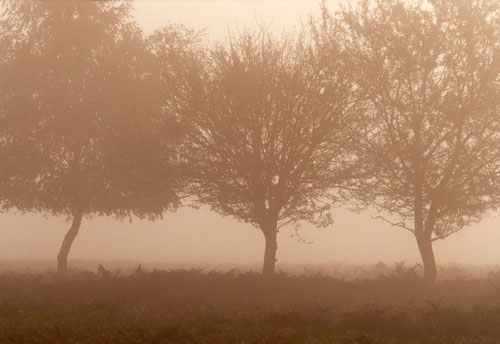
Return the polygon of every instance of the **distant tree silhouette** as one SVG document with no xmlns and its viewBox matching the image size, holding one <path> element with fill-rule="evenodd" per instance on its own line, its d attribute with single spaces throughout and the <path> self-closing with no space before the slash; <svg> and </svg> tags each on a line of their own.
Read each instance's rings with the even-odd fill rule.
<svg viewBox="0 0 500 344">
<path fill-rule="evenodd" d="M 333 203 L 340 201 L 342 188 L 353 175 L 357 161 L 350 150 L 357 137 L 355 133 L 357 122 L 351 70 L 346 67 L 342 47 L 338 45 L 335 58 L 325 59 L 308 35 L 289 35 L 279 39 L 263 30 L 258 32 L 245 32 L 229 36 L 227 44 L 215 44 L 204 60 L 205 72 L 202 82 L 195 83 L 193 105 L 186 108 L 185 117 L 192 126 L 186 159 L 189 164 L 194 182 L 193 191 L 201 202 L 217 212 L 252 224 L 261 230 L 265 239 L 263 274 L 272 275 L 275 269 L 278 230 L 287 225 L 298 225 L 304 220 L 324 227 L 332 222 L 330 211 Z"/>
<path fill-rule="evenodd" d="M 201 43 L 202 33 L 181 25 L 170 24 L 154 31 L 146 40 L 149 54 L 148 68 L 154 81 L 154 88 L 146 91 L 149 96 L 149 102 L 145 105 L 150 107 L 149 124 L 154 132 L 147 136 L 149 140 L 149 148 L 140 150 L 140 156 L 150 160 L 151 171 L 157 172 L 149 175 L 149 180 L 154 182 L 157 187 L 163 185 L 175 185 L 175 194 L 182 198 L 191 196 L 186 192 L 188 180 L 189 163 L 184 157 L 186 144 L 189 140 L 190 129 L 183 115 L 192 111 L 193 99 L 197 98 L 201 88 L 201 83 L 204 67 L 203 62 L 204 48 Z"/>
<path fill-rule="evenodd" d="M 170 185 L 151 185 L 149 164 L 150 158 L 141 156 L 140 150 L 151 144 L 149 137 L 154 137 L 149 113 L 155 113 L 147 104 L 151 103 L 148 92 L 156 87 L 146 68 L 148 64 L 148 51 L 140 30 L 130 19 L 132 6 L 130 1 L 30 1 L 3 1 L 7 11 L 1 26 L 9 32 L 12 53 L 2 66 L 1 87 L 5 93 L 1 96 L 2 120 L 9 125 L 1 129 L 1 143 L 12 142 L 9 159 L 22 162 L 24 149 L 37 158 L 28 165 L 26 175 L 14 174 L 12 190 L 6 198 L 6 207 L 69 216 L 72 220 L 72 224 L 64 239 L 58 257 L 58 271 L 63 274 L 67 269 L 67 257 L 84 216 L 99 215 L 113 215 L 119 218 L 132 215 L 155 217 L 178 202 Z M 125 147 L 132 147 L 127 156 L 123 154 Z"/>
<path fill-rule="evenodd" d="M 431 0 L 425 3 L 392 0 L 371 2 L 364 1 L 357 7 L 343 10 L 342 15 L 348 31 L 347 36 L 353 48 L 352 68 L 359 72 L 358 82 L 365 91 L 369 101 L 365 122 L 367 126 L 362 136 L 363 156 L 368 166 L 369 177 L 357 191 L 357 196 L 380 212 L 379 217 L 392 224 L 410 231 L 415 235 L 424 266 L 424 278 L 433 283 L 437 274 L 432 242 L 444 238 L 479 220 L 491 210 L 497 208 L 500 189 L 500 95 L 499 91 L 500 53 L 500 5 L 499 1 Z"/>
</svg>

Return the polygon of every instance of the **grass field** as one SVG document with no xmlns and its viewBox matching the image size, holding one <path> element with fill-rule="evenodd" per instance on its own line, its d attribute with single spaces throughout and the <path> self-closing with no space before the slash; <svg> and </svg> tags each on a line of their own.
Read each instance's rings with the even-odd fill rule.
<svg viewBox="0 0 500 344">
<path fill-rule="evenodd" d="M 50 273 L 25 273 L 3 272 L 0 276 L 0 343 L 206 343 L 363 343 L 500 343 L 500 273 L 492 272 L 483 278 L 457 277 L 441 281 L 437 286 L 428 287 L 419 278 L 416 271 L 399 264 L 395 266 L 376 266 L 377 278 L 343 280 L 316 272 L 299 275 L 280 273 L 273 278 L 264 279 L 256 273 L 233 270 L 226 272 L 191 270 L 146 270 L 141 268 L 127 273 L 110 272 L 102 266 L 95 271 L 73 271 L 67 278 L 61 279 Z"/>
</svg>

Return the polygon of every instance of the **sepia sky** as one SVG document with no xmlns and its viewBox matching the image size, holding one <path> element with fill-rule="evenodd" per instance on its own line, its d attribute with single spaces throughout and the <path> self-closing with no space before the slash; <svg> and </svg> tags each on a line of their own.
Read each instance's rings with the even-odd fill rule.
<svg viewBox="0 0 500 344">
<path fill-rule="evenodd" d="M 106 218 L 84 219 L 80 233 L 76 239 L 70 253 L 70 264 L 73 259 L 114 260 L 130 260 L 136 262 L 163 261 L 174 264 L 187 262 L 200 267 L 205 263 L 254 264 L 261 265 L 264 247 L 264 238 L 260 231 L 247 224 L 224 218 L 205 209 L 196 210 L 182 209 L 174 213 L 165 215 L 164 220 L 153 223 L 133 219 L 132 223 Z M 354 214 L 342 209 L 334 211 L 335 224 L 326 229 L 316 229 L 306 224 L 300 232 L 301 236 L 314 243 L 305 244 L 291 237 L 294 231 L 283 229 L 278 236 L 278 269 L 281 263 L 321 263 L 338 262 L 358 264 L 401 261 L 420 262 L 415 240 L 409 232 L 387 225 L 379 220 L 372 220 L 369 212 L 362 214 Z M 269 25 L 271 30 L 279 32 L 284 28 L 290 29 L 306 19 L 307 13 L 318 13 L 319 1 L 302 0 L 279 1 L 161 1 L 136 0 L 136 18 L 147 33 L 168 22 L 181 23 L 196 29 L 205 29 L 209 40 L 223 39 L 226 32 L 258 23 Z M 44 217 L 36 214 L 5 214 L 0 216 L 0 259 L 54 259 L 66 231 L 70 224 L 63 218 Z M 456 263 L 463 264 L 500 264 L 500 218 L 491 218 L 465 229 L 461 232 L 434 244 L 438 264 Z"/>
</svg>

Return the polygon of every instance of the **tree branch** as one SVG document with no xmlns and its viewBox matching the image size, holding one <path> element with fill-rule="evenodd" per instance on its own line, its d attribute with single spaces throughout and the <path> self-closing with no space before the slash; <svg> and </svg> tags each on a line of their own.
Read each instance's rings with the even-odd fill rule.
<svg viewBox="0 0 500 344">
<path fill-rule="evenodd" d="M 380 215 L 375 216 L 371 215 L 371 218 L 374 219 L 380 219 L 388 223 L 392 226 L 399 227 L 407 230 L 413 233 L 414 235 L 415 231 L 414 230 L 408 227 L 403 223 L 405 222 L 395 222 L 391 221 Z"/>
</svg>

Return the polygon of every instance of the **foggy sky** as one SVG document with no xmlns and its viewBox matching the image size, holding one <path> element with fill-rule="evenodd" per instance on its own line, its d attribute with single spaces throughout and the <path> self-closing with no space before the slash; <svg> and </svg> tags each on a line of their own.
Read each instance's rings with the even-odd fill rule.
<svg viewBox="0 0 500 344">
<path fill-rule="evenodd" d="M 73 245 L 68 262 L 76 259 L 111 260 L 128 260 L 136 262 L 161 261 L 173 263 L 189 263 L 201 267 L 205 262 L 237 264 L 255 263 L 260 266 L 263 257 L 264 239 L 260 230 L 229 218 L 224 218 L 205 209 L 182 209 L 174 213 L 166 214 L 163 220 L 154 223 L 133 219 L 132 223 L 106 218 L 83 219 L 80 232 Z M 339 209 L 334 212 L 335 224 L 325 229 L 316 229 L 311 225 L 305 225 L 300 232 L 302 237 L 314 243 L 304 244 L 291 237 L 293 230 L 282 230 L 278 236 L 278 270 L 281 263 L 318 263 L 341 262 L 359 264 L 402 261 L 420 262 L 419 255 L 415 240 L 411 233 L 388 225 L 378 220 L 372 220 L 369 212 L 360 215 Z M 179 23 L 199 29 L 206 28 L 210 40 L 223 39 L 226 32 L 258 23 L 271 24 L 270 29 L 279 33 L 283 27 L 290 28 L 305 20 L 308 13 L 318 13 L 319 1 L 160 1 L 136 0 L 136 18 L 147 33 L 168 22 Z M 45 217 L 37 214 L 10 214 L 0 215 L 0 259 L 47 259 L 54 260 L 64 235 L 71 224 L 64 218 Z M 446 239 L 434 243 L 437 264 L 457 263 L 462 264 L 496 264 L 500 262 L 500 218 L 492 218 L 468 227 Z"/>
</svg>

